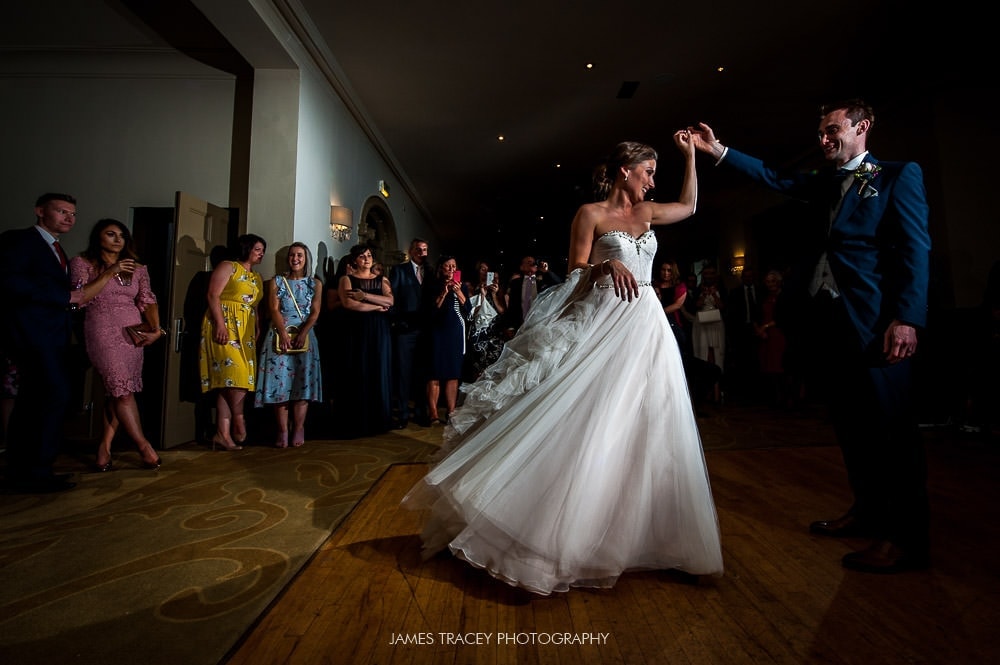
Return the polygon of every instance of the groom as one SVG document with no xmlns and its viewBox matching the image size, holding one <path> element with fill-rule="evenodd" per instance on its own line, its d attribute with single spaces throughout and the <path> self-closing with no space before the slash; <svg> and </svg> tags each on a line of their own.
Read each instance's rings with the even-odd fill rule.
<svg viewBox="0 0 1000 665">
<path fill-rule="evenodd" d="M 780 173 L 758 159 L 724 146 L 706 123 L 691 129 L 697 149 L 769 188 L 808 202 L 813 215 L 806 222 L 811 239 L 798 252 L 804 263 L 793 273 L 802 277 L 803 296 L 814 316 L 808 329 L 814 358 L 820 362 L 813 377 L 820 377 L 854 497 L 853 505 L 841 518 L 812 522 L 810 532 L 831 537 L 866 536 L 874 538 L 869 548 L 844 555 L 843 567 L 869 572 L 890 573 L 929 566 L 929 519 L 925 457 L 911 406 L 911 364 L 918 342 L 917 330 L 926 324 L 929 272 L 928 208 L 921 167 L 913 162 L 880 162 L 867 151 L 867 139 L 875 121 L 873 108 L 857 98 L 821 107 L 818 143 L 831 169 L 807 173 Z"/>
</svg>

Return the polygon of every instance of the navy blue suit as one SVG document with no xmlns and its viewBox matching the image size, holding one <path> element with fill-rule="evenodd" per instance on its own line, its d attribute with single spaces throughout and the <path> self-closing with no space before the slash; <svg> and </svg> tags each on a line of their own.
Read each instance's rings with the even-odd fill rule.
<svg viewBox="0 0 1000 665">
<path fill-rule="evenodd" d="M 421 302 L 422 287 L 416 276 L 412 262 L 408 260 L 393 267 L 389 276 L 394 302 L 391 312 L 391 319 L 393 343 L 393 372 L 392 407 L 398 420 L 405 421 L 410 418 L 409 401 L 414 400 L 414 417 L 425 420 L 427 412 L 424 390 L 425 383 L 417 368 L 416 357 L 420 335 L 423 326 Z M 425 263 L 425 280 L 432 277 Z"/>
<path fill-rule="evenodd" d="M 831 222 L 831 172 L 781 174 L 761 161 L 730 148 L 722 163 L 777 191 L 810 203 L 813 216 L 802 222 L 809 225 L 796 270 L 800 292 L 811 277 L 821 255 L 825 251 L 840 297 L 803 299 L 817 314 L 808 328 L 810 355 L 821 363 L 817 376 L 824 381 L 832 419 L 855 500 L 850 512 L 869 526 L 873 536 L 918 553 L 926 553 L 929 545 L 925 458 L 912 408 L 910 359 L 889 365 L 881 348 L 888 325 L 893 319 L 920 329 L 926 324 L 929 278 L 928 208 L 921 167 L 914 162 L 880 162 L 868 154 L 864 161 L 881 167 L 864 196 L 859 191 L 861 183 L 853 180 Z"/>
<path fill-rule="evenodd" d="M 4 232 L 0 237 L 0 287 L 11 306 L 2 320 L 3 347 L 18 367 L 19 391 L 9 423 L 7 451 L 10 480 L 17 482 L 45 481 L 53 476 L 52 470 L 62 442 L 62 429 L 71 394 L 71 364 L 70 351 L 72 316 L 69 308 L 71 287 L 69 278 L 47 241 L 35 227 Z"/>
</svg>

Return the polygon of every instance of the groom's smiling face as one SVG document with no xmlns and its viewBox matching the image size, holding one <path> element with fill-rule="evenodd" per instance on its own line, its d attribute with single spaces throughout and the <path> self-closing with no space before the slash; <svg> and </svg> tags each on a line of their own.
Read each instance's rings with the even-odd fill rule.
<svg viewBox="0 0 1000 665">
<path fill-rule="evenodd" d="M 818 136 L 824 156 L 827 160 L 834 162 L 836 166 L 841 166 L 865 150 L 867 132 L 870 126 L 869 120 L 861 119 L 856 125 L 852 125 L 851 120 L 847 117 L 845 109 L 838 109 L 829 113 L 822 118 L 819 125 Z"/>
</svg>

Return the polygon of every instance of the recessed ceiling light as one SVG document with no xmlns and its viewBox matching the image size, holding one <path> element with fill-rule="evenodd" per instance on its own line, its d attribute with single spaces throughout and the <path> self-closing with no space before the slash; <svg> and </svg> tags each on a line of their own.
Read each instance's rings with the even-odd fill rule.
<svg viewBox="0 0 1000 665">
<path fill-rule="evenodd" d="M 585 65 L 586 69 L 590 70 L 594 68 L 594 64 L 592 63 L 588 63 Z"/>
<path fill-rule="evenodd" d="M 501 134 L 497 138 L 498 142 L 504 142 L 505 140 L 505 136 Z"/>
<path fill-rule="evenodd" d="M 722 72 L 726 69 L 724 67 L 720 66 L 721 67 L 717 67 L 717 72 Z"/>
</svg>

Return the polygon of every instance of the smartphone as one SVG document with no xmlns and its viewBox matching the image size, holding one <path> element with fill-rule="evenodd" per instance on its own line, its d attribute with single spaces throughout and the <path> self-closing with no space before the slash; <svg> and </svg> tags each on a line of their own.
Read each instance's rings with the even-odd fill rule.
<svg viewBox="0 0 1000 665">
<path fill-rule="evenodd" d="M 496 273 L 494 272 L 487 272 L 486 279 L 486 284 L 489 285 L 495 283 Z"/>
<path fill-rule="evenodd" d="M 461 284 L 461 271 L 456 269 L 453 276 L 453 280 L 457 283 Z"/>
</svg>

